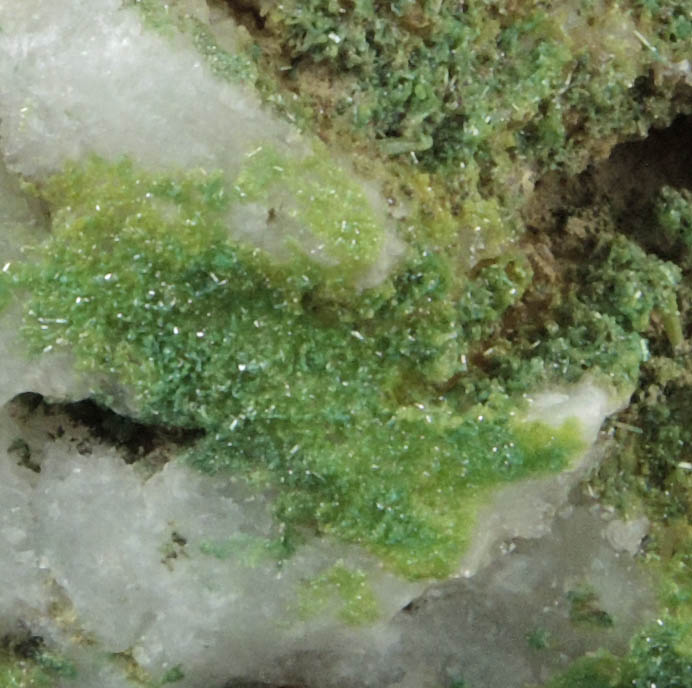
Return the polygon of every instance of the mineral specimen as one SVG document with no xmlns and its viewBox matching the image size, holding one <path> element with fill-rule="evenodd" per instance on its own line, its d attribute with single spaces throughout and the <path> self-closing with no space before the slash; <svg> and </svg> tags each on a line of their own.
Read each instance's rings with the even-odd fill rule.
<svg viewBox="0 0 692 688">
<path fill-rule="evenodd" d="M 278 686 L 522 686 L 548 680 L 570 660 L 591 651 L 549 685 L 692 685 L 688 647 L 691 465 L 684 454 L 689 387 L 687 295 L 692 208 L 686 164 L 633 175 L 614 146 L 690 111 L 692 12 L 683 2 L 492 3 L 332 1 L 292 2 L 10 0 L 0 8 L 0 351 L 4 357 L 0 381 L 0 568 L 0 686 Z M 658 614 L 656 631 L 629 639 Z M 658 601 L 652 577 L 670 590 Z M 636 564 L 642 546 L 655 565 Z"/>
</svg>

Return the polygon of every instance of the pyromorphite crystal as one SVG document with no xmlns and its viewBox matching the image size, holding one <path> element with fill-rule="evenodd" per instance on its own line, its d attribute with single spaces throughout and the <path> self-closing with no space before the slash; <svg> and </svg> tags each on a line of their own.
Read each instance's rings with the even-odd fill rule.
<svg viewBox="0 0 692 688">
<path fill-rule="evenodd" d="M 30 291 L 24 331 L 38 352 L 67 346 L 82 367 L 109 375 L 135 393 L 137 411 L 144 419 L 205 430 L 206 438 L 190 452 L 189 460 L 204 471 L 231 470 L 278 487 L 277 515 L 288 526 L 308 525 L 372 549 L 408 576 L 444 576 L 454 569 L 474 522 L 472 504 L 493 485 L 535 473 L 562 469 L 581 444 L 579 429 L 567 428 L 558 431 L 519 422 L 516 403 L 500 393 L 494 402 L 480 404 L 440 391 L 460 371 L 468 345 L 516 299 L 525 278 L 515 264 L 503 262 L 480 271 L 478 282 L 450 275 L 444 259 L 414 254 L 387 283 L 370 290 L 340 288 L 337 302 L 328 288 L 334 272 L 302 269 L 307 263 L 278 262 L 267 253 L 231 240 L 223 224 L 239 204 L 262 200 L 265 190 L 280 182 L 294 192 L 295 217 L 326 245 L 324 255 L 337 260 L 347 276 L 379 249 L 380 235 L 363 199 L 347 186 L 336 199 L 336 177 L 317 161 L 298 166 L 271 156 L 234 180 L 230 195 L 220 174 L 151 175 L 124 161 L 113 165 L 94 158 L 84 166 L 71 165 L 43 185 L 39 193 L 52 206 L 53 237 L 16 276 L 17 285 Z"/>
</svg>

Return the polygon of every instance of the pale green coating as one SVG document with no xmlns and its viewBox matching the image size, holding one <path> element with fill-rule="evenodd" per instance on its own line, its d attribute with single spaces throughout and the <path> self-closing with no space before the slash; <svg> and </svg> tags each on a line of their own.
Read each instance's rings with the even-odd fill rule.
<svg viewBox="0 0 692 688">
<path fill-rule="evenodd" d="M 306 619 L 325 612 L 331 607 L 335 608 L 338 618 L 348 625 L 359 625 L 377 620 L 380 616 L 375 596 L 365 574 L 360 570 L 350 568 L 340 561 L 317 577 L 305 583 L 300 597 L 299 614 Z"/>
</svg>

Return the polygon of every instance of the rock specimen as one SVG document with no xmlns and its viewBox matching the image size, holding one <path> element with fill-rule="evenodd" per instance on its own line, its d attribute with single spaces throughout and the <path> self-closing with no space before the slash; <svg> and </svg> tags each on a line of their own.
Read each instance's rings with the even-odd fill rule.
<svg viewBox="0 0 692 688">
<path fill-rule="evenodd" d="M 0 540 L 2 557 L 0 685 L 145 686 L 249 685 L 362 686 L 517 685 L 546 680 L 570 659 L 603 646 L 622 654 L 630 637 L 657 609 L 649 578 L 633 563 L 651 522 L 667 521 L 651 491 L 669 489 L 671 468 L 650 456 L 654 387 L 685 383 L 687 261 L 692 213 L 686 172 L 641 176 L 638 197 L 610 184 L 617 157 L 578 176 L 628 138 L 690 110 L 690 12 L 677 3 L 484 4 L 474 8 L 450 2 L 219 2 L 12 0 L 0 9 L 0 348 L 4 363 L 0 378 Z M 617 681 L 639 680 L 650 656 L 635 647 L 624 659 L 602 652 L 586 659 L 590 672 L 617 671 Z M 686 542 L 686 463 L 681 458 L 677 543 L 658 552 L 673 569 Z M 574 490 L 606 456 L 601 478 L 590 485 L 611 507 L 581 504 Z M 467 637 L 477 623 L 503 642 L 457 651 L 449 634 Z M 635 402 L 613 426 L 643 438 L 598 440 L 604 419 L 626 407 L 636 391 Z M 434 601 L 449 598 L 468 610 L 456 628 Z M 675 633 L 685 614 L 666 599 L 665 633 Z M 555 616 L 541 622 L 544 581 L 554 589 Z M 668 648 L 686 678 L 687 657 L 677 641 Z M 627 574 L 632 586 L 616 598 L 612 579 Z M 648 459 L 658 481 L 635 484 Z M 505 604 L 510 635 L 495 620 Z M 515 611 L 520 594 L 527 597 L 525 619 Z M 623 456 L 634 456 L 623 472 L 611 468 Z M 499 672 L 497 654 L 514 658 Z"/>
</svg>

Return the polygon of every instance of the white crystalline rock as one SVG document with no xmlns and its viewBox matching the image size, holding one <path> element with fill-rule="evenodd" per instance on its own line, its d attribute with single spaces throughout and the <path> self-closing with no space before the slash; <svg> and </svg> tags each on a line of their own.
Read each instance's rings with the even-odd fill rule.
<svg viewBox="0 0 692 688">
<path fill-rule="evenodd" d="M 218 558 L 202 552 L 203 543 L 227 543 L 231 537 L 276 537 L 267 499 L 232 481 L 202 475 L 173 460 L 150 478 L 92 439 L 89 452 L 79 453 L 76 440 L 88 438 L 84 430 L 68 428 L 61 439 L 45 442 L 48 430 L 64 420 L 51 417 L 52 425 L 16 423 L 5 408 L 0 414 L 0 597 L 0 634 L 24 627 L 74 663 L 78 673 L 64 688 L 134 688 L 126 669 L 139 667 L 158 679 L 178 665 L 186 676 L 177 684 L 183 688 L 226 685 L 230 678 L 276 685 L 357 686 L 361 688 L 414 687 L 426 684 L 436 667 L 460 665 L 467 676 L 485 675 L 487 662 L 499 664 L 490 671 L 500 685 L 520 686 L 530 679 L 532 656 L 524 638 L 537 624 L 546 625 L 582 653 L 583 643 L 555 601 L 583 580 L 594 586 L 625 638 L 652 609 L 652 595 L 628 555 L 616 553 L 610 543 L 611 523 L 582 507 L 562 511 L 543 539 L 520 542 L 516 551 L 497 556 L 480 576 L 435 585 L 414 603 L 422 611 L 393 615 L 422 592 L 421 584 L 411 585 L 386 573 L 361 550 L 325 539 L 309 539 L 282 567 L 249 551 Z M 295 612 L 304 583 L 341 560 L 367 573 L 383 616 L 372 626 L 348 628 L 328 611 L 304 620 Z M 41 473 L 18 466 L 16 454 L 4 452 L 12 437 L 25 438 Z M 538 498 L 538 487 L 559 492 L 553 485 L 524 483 L 529 500 Z M 122 664 L 122 656 L 130 657 L 135 664 Z M 109 657 L 122 652 L 120 664 Z M 528 512 L 518 517 L 530 523 Z M 519 484 L 513 497 L 520 500 Z M 629 586 L 620 585 L 624 574 Z"/>
<path fill-rule="evenodd" d="M 272 667 L 282 656 L 309 649 L 332 651 L 343 643 L 367 647 L 394 642 L 396 638 L 383 631 L 383 624 L 423 588 L 386 574 L 375 560 L 355 548 L 326 540 L 309 541 L 280 568 L 274 559 L 257 551 L 220 558 L 202 552 L 204 543 L 225 543 L 236 537 L 264 539 L 277 536 L 267 500 L 227 480 L 205 476 L 175 461 L 147 480 L 113 451 L 94 445 L 91 453 L 80 454 L 67 439 L 46 444 L 41 453 L 39 474 L 17 466 L 15 456 L 5 453 L 9 438 L 21 433 L 5 413 L 0 418 L 0 504 L 0 570 L 4 584 L 0 588 L 0 632 L 9 631 L 19 619 L 72 657 L 74 636 L 91 640 L 100 654 L 130 652 L 139 666 L 157 676 L 182 663 L 188 676 L 179 686 L 220 684 L 232 676 L 255 676 L 259 666 Z M 339 602 L 336 598 L 334 611 L 303 619 L 298 610 L 305 583 L 341 560 L 367 573 L 381 613 L 381 622 L 368 629 L 349 630 L 338 618 Z M 73 687 L 86 688 L 104 668 L 93 665 L 93 656 Z M 60 613 L 46 611 L 55 607 L 57 589 Z"/>
<path fill-rule="evenodd" d="M 537 420 L 559 429 L 566 421 L 574 420 L 578 422 L 583 440 L 587 446 L 593 444 L 606 417 L 623 408 L 628 402 L 628 395 L 617 397 L 603 387 L 586 378 L 578 384 L 564 389 L 549 390 L 533 395 L 529 400 L 529 409 L 527 420 Z"/>
<path fill-rule="evenodd" d="M 609 522 L 604 532 L 606 538 L 612 547 L 618 551 L 628 552 L 632 555 L 636 554 L 639 550 L 643 539 L 649 531 L 650 525 L 648 518 L 644 517 L 630 520 L 616 519 Z"/>
<path fill-rule="evenodd" d="M 37 566 L 33 527 L 33 515 L 31 507 L 32 489 L 31 481 L 33 476 L 30 470 L 16 465 L 16 462 L 10 461 L 4 451 L 19 433 L 15 424 L 5 414 L 0 414 L 0 504 L 0 611 L 0 637 L 13 631 L 19 621 L 32 621 L 46 610 L 41 576 Z"/>
<path fill-rule="evenodd" d="M 432 657 L 443 655 L 451 658 L 443 665 L 450 675 L 462 675 L 469 685 L 492 688 L 523 688 L 541 683 L 554 672 L 564 670 L 566 659 L 600 647 L 619 653 L 624 651 L 633 633 L 655 618 L 657 611 L 656 595 L 645 572 L 631 556 L 615 551 L 602 535 L 607 523 L 600 508 L 582 505 L 562 510 L 553 522 L 551 532 L 544 538 L 516 541 L 477 576 L 443 582 L 431 588 L 416 603 L 422 611 L 416 618 L 400 619 L 401 624 L 409 623 L 401 654 L 411 668 L 396 688 L 419 688 L 427 685 Z M 613 627 L 606 632 L 597 632 L 570 621 L 569 591 L 585 585 L 594 593 L 599 605 L 614 621 Z M 526 640 L 540 628 L 551 638 L 550 647 L 538 652 Z"/>
<path fill-rule="evenodd" d="M 18 0 L 0 4 L 0 133 L 6 155 L 13 169 L 31 176 L 59 170 L 67 159 L 79 159 L 92 152 L 111 160 L 126 154 L 142 164 L 153 167 L 201 167 L 231 171 L 261 140 L 281 145 L 297 136 L 290 126 L 264 112 L 252 92 L 215 79 L 195 52 L 183 43 L 173 44 L 143 28 L 136 10 L 123 10 L 120 0 L 57 0 L 48 4 L 40 0 Z"/>
<path fill-rule="evenodd" d="M 69 436 L 40 445 L 40 432 L 17 427 L 6 413 L 0 414 L 0 502 L 4 507 L 0 517 L 1 572 L 9 584 L 0 588 L 0 620 L 8 631 L 21 621 L 71 657 L 81 671 L 74 688 L 97 684 L 119 688 L 128 684 L 101 656 L 126 652 L 154 678 L 181 664 L 186 674 L 179 686 L 220 685 L 232 676 L 261 678 L 289 682 L 295 657 L 329 658 L 329 685 L 339 685 L 339 676 L 353 671 L 354 657 L 361 655 L 376 663 L 396 650 L 400 632 L 387 621 L 423 590 L 424 584 L 411 584 L 385 572 L 376 561 L 355 547 L 320 538 L 310 539 L 280 567 L 251 546 L 220 558 L 204 552 L 204 544 L 221 545 L 243 538 L 259 542 L 278 537 L 268 500 L 231 480 L 202 475 L 174 460 L 159 472 L 148 478 L 110 449 L 92 443 L 91 453 L 79 453 Z M 564 474 L 533 479 L 501 489 L 478 519 L 477 535 L 464 561 L 464 572 L 476 571 L 498 556 L 497 543 L 515 537 L 532 538 L 549 535 L 557 509 L 563 506 L 580 470 L 576 467 Z M 337 618 L 341 602 L 335 596 L 330 607 L 311 618 L 302 618 L 297 611 L 306 582 L 341 561 L 366 573 L 381 612 L 381 620 L 369 627 L 350 629 Z M 15 436 L 25 437 L 41 470 L 38 474 L 17 465 L 17 455 L 4 452 Z M 73 647 L 76 636 L 94 643 L 98 656 Z M 600 399 L 600 394 L 575 387 L 574 399 Z M 565 409 L 566 400 L 555 396 L 557 407 Z M 546 395 L 542 409 L 550 415 Z M 584 455 L 581 466 L 592 460 Z"/>
<path fill-rule="evenodd" d="M 556 475 L 541 476 L 509 485 L 493 494 L 488 504 L 480 510 L 476 522 L 484 526 L 476 529 L 470 546 L 463 558 L 460 569 L 461 574 L 466 577 L 472 576 L 496 556 L 498 545 L 516 538 L 538 538 L 549 534 L 557 512 L 568 500 L 569 493 L 585 476 L 588 469 L 600 460 L 600 448 L 596 442 L 600 428 L 607 417 L 619 410 L 626 404 L 626 398 L 618 396 L 587 379 L 576 385 L 537 393 L 529 399 L 529 409 L 526 415 L 526 421 L 539 421 L 557 429 L 567 422 L 573 421 L 578 424 L 585 450 L 573 459 L 569 468 Z"/>
<path fill-rule="evenodd" d="M 0 312 L 0 362 L 0 405 L 4 404 L 18 394 L 28 391 L 36 392 L 50 398 L 59 399 L 81 399 L 88 396 L 91 388 L 86 379 L 75 371 L 71 357 L 65 353 L 48 353 L 35 357 L 27 356 L 26 345 L 21 336 L 22 308 L 18 305 L 13 305 Z"/>
<path fill-rule="evenodd" d="M 86 461 L 80 456 L 55 451 L 43 464 L 35 502 L 37 524 L 36 537 L 43 568 L 49 571 L 71 600 L 86 632 L 96 637 L 107 651 L 120 652 L 127 649 L 151 619 L 151 609 L 161 604 L 161 594 L 154 582 L 159 572 L 161 555 L 158 550 L 164 543 L 166 522 L 153 519 L 147 511 L 142 486 L 133 471 L 116 456 L 92 456 Z"/>
<path fill-rule="evenodd" d="M 41 215 L 40 209 L 37 204 L 26 196 L 22 191 L 17 177 L 10 172 L 0 157 L 0 270 L 4 270 L 6 264 L 22 258 L 22 247 L 40 242 L 47 237 L 47 226 L 46 218 Z"/>
</svg>

